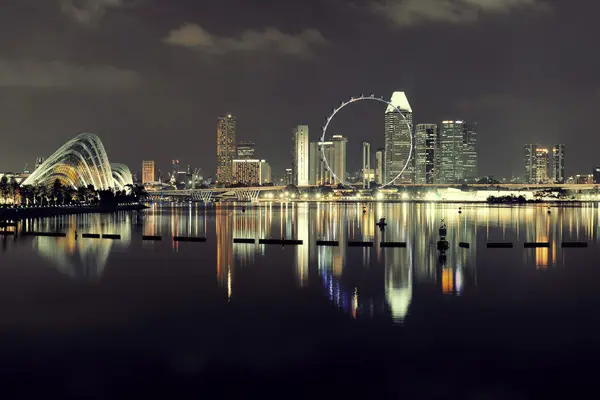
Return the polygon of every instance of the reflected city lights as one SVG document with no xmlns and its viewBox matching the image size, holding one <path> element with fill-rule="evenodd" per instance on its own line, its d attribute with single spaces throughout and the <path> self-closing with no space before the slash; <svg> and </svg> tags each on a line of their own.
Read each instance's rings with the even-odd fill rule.
<svg viewBox="0 0 600 400">
<path fill-rule="evenodd" d="M 164 242 L 138 242 L 142 252 L 168 251 L 171 257 L 208 257 L 210 264 L 200 263 L 198 268 L 209 268 L 221 291 L 231 302 L 237 287 L 263 265 L 275 264 L 278 272 L 293 275 L 298 289 L 316 287 L 334 307 L 354 319 L 381 317 L 403 324 L 409 323 L 419 287 L 444 296 L 455 296 L 455 302 L 467 298 L 474 292 L 489 289 L 490 281 L 481 280 L 480 264 L 484 269 L 492 251 L 486 248 L 486 242 L 503 241 L 514 243 L 514 249 L 495 253 L 500 257 L 514 257 L 523 261 L 522 266 L 538 273 L 565 265 L 568 253 L 560 245 L 561 241 L 598 240 L 598 206 L 589 204 L 571 208 L 555 208 L 550 214 L 545 206 L 494 207 L 472 204 L 463 205 L 438 203 L 374 203 L 339 204 L 328 202 L 279 202 L 245 205 L 224 202 L 209 206 L 186 204 L 153 205 L 143 213 L 126 213 L 67 216 L 22 221 L 22 231 L 65 232 L 66 238 L 39 237 L 15 239 L 15 243 L 30 243 L 38 255 L 50 261 L 63 274 L 79 278 L 97 279 L 101 276 L 113 253 L 130 248 L 133 238 L 143 235 L 164 237 Z M 265 238 L 300 239 L 303 245 L 278 247 L 259 244 L 257 240 Z M 442 219 L 447 225 L 448 250 L 441 253 L 436 249 Z M 173 236 L 207 237 L 207 243 L 192 246 L 171 240 Z M 122 235 L 120 240 L 94 240 L 80 237 L 82 233 L 109 233 Z M 523 248 L 523 242 L 549 242 L 549 247 Z M 372 242 L 372 247 L 353 248 L 348 246 L 349 241 Z M 382 242 L 401 242 L 402 247 L 381 247 Z M 254 239 L 254 243 L 233 243 L 234 238 Z M 317 246 L 317 240 L 335 242 L 335 246 Z M 385 217 L 388 225 L 380 229 L 375 223 Z M 507 284 L 495 279 L 494 285 Z"/>
</svg>

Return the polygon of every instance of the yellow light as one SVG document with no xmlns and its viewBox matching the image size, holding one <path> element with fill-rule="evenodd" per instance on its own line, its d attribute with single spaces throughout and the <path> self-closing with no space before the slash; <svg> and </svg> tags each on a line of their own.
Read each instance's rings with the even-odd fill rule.
<svg viewBox="0 0 600 400">
<path fill-rule="evenodd" d="M 379 200 L 383 200 L 385 196 L 384 195 L 383 193 L 377 193 L 376 197 L 378 201 Z"/>
</svg>

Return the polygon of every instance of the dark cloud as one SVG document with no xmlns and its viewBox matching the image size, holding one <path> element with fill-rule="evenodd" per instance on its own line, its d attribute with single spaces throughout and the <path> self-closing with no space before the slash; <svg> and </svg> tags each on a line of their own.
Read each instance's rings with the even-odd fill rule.
<svg viewBox="0 0 600 400">
<path fill-rule="evenodd" d="M 371 2 L 370 7 L 374 13 L 390 20 L 399 26 L 410 26 L 429 22 L 466 23 L 477 21 L 482 15 L 508 13 L 515 10 L 524 9 L 539 11 L 545 11 L 549 9 L 549 4 L 543 0 L 382 0 Z"/>
<path fill-rule="evenodd" d="M 139 5 L 142 0 L 59 0 L 61 11 L 77 22 L 84 24 L 93 24 L 97 22 L 111 9 L 123 9 L 135 7 Z"/>
<path fill-rule="evenodd" d="M 124 70 L 109 66 L 77 66 L 58 61 L 49 62 L 31 61 L 9 61 L 0 59 L 0 87 L 58 88 L 114 90 L 126 89 L 137 85 L 140 79 L 136 71 Z"/>
<path fill-rule="evenodd" d="M 216 55 L 234 53 L 257 53 L 270 52 L 287 55 L 302 56 L 309 55 L 315 47 L 327 44 L 326 40 L 318 30 L 312 29 L 307 29 L 297 34 L 291 34 L 285 33 L 276 28 L 270 27 L 261 31 L 255 30 L 245 30 L 236 37 L 220 37 L 210 33 L 197 24 L 185 23 L 180 28 L 170 31 L 168 36 L 162 41 L 169 45 L 189 48 L 201 52 Z"/>
</svg>

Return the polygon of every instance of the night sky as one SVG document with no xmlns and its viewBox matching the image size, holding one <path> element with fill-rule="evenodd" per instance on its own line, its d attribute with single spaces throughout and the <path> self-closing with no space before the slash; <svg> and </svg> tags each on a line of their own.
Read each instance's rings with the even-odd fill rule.
<svg viewBox="0 0 600 400">
<path fill-rule="evenodd" d="M 589 173 L 599 163 L 597 134 L 600 99 L 600 57 L 598 49 L 600 3 L 592 0 L 383 0 L 379 1 L 313 0 L 0 0 L 0 97 L 1 171 L 21 171 L 27 160 L 31 168 L 36 156 L 47 156 L 80 131 L 94 132 L 102 138 L 111 162 L 125 162 L 135 172 L 140 170 L 141 159 L 154 159 L 165 173 L 173 157 L 204 170 L 207 175 L 216 169 L 216 116 L 232 112 L 238 118 L 238 140 L 256 140 L 259 156 L 272 164 L 274 175 L 290 166 L 291 132 L 296 124 L 309 124 L 312 139 L 317 141 L 323 121 L 340 101 L 361 93 L 389 97 L 394 90 L 406 91 L 414 111 L 414 123 L 438 122 L 444 119 L 476 119 L 479 127 L 480 173 L 499 176 L 522 175 L 522 145 L 530 141 L 549 146 L 558 141 L 567 145 L 566 174 Z M 383 146 L 383 104 L 354 104 L 337 117 L 332 129 L 349 137 L 350 167 L 357 167 L 361 140 L 372 140 L 374 148 Z"/>
</svg>

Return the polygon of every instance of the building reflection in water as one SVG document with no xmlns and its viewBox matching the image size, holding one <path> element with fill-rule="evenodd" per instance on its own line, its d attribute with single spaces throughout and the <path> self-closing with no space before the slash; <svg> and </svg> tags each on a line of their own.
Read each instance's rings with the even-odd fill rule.
<svg viewBox="0 0 600 400">
<path fill-rule="evenodd" d="M 233 244 L 233 238 L 291 238 L 303 240 L 303 245 L 286 247 L 285 253 L 293 252 L 293 270 L 300 288 L 319 282 L 331 302 L 337 307 L 355 318 L 369 318 L 376 314 L 401 322 L 409 319 L 415 293 L 421 288 L 430 288 L 440 294 L 455 296 L 467 296 L 477 289 L 477 260 L 487 241 L 508 241 L 516 244 L 515 249 L 501 252 L 523 258 L 523 267 L 541 270 L 564 264 L 565 253 L 559 244 L 563 240 L 597 240 L 598 207 L 592 205 L 574 209 L 553 209 L 549 215 L 546 206 L 500 207 L 465 205 L 459 214 L 458 205 L 444 204 L 389 204 L 277 203 L 256 205 L 223 204 L 207 207 L 193 205 L 161 207 L 153 206 L 139 222 L 133 214 L 67 216 L 25 221 L 26 230 L 67 232 L 67 238 L 33 238 L 33 246 L 43 256 L 51 260 L 65 274 L 84 277 L 97 277 L 101 275 L 111 251 L 130 244 L 132 226 L 143 225 L 140 233 L 156 236 L 207 236 L 210 242 L 196 251 L 216 251 L 216 278 L 230 300 L 234 299 L 237 272 L 241 268 L 254 268 L 274 253 L 269 246 L 254 244 Z M 436 246 L 439 236 L 438 230 L 442 219 L 448 224 L 449 249 L 442 260 Z M 82 239 L 84 233 L 121 233 L 121 241 Z M 524 241 L 551 242 L 551 248 L 522 249 Z M 373 248 L 348 248 L 348 240 L 375 242 Z M 406 242 L 406 248 L 380 248 L 380 241 Z M 339 241 L 339 247 L 316 247 L 316 240 Z M 374 225 L 381 218 L 387 218 L 388 226 L 382 232 Z M 469 249 L 459 248 L 459 242 L 469 243 Z M 178 251 L 178 242 L 172 242 L 173 250 Z M 75 230 L 79 232 L 79 239 L 75 240 Z"/>
<path fill-rule="evenodd" d="M 110 255 L 111 250 L 128 248 L 131 242 L 131 217 L 129 213 L 122 212 L 109 215 L 89 214 L 82 215 L 60 216 L 42 219 L 33 219 L 24 221 L 23 229 L 27 231 L 52 232 L 66 232 L 66 238 L 38 237 L 32 238 L 32 246 L 41 256 L 51 261 L 61 273 L 78 278 L 96 279 L 101 277 Z M 82 233 L 115 234 L 121 235 L 121 240 L 116 240 L 81 238 Z M 78 237 L 74 236 L 77 230 Z"/>
</svg>

